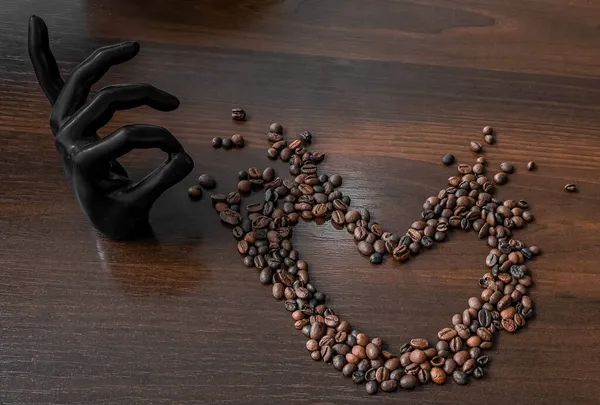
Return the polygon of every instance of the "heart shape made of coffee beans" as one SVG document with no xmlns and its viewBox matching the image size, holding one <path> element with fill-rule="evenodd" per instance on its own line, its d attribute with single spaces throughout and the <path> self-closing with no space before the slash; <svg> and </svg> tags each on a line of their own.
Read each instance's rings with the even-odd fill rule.
<svg viewBox="0 0 600 405">
<path fill-rule="evenodd" d="M 211 199 L 223 222 L 232 226 L 238 249 L 246 266 L 260 270 L 259 279 L 262 284 L 271 285 L 273 298 L 284 301 L 285 309 L 291 313 L 295 328 L 307 337 L 306 348 L 313 360 L 332 364 L 334 368 L 357 384 L 365 384 L 367 393 L 392 392 L 400 388 L 411 389 L 430 381 L 441 386 L 450 377 L 459 385 L 467 385 L 471 378 L 482 378 L 490 359 L 484 352 L 493 346 L 494 336 L 502 330 L 512 333 L 524 327 L 533 314 L 533 303 L 527 291 L 533 284 L 526 262 L 541 253 L 536 245 L 528 247 L 511 234 L 534 219 L 525 201 L 498 200 L 492 196 L 497 185 L 507 182 L 508 165 L 490 181 L 486 176 L 485 159 L 480 156 L 475 165 L 459 164 L 456 175 L 449 178 L 449 186 L 440 190 L 437 196 L 429 197 L 424 204 L 420 220 L 414 222 L 402 237 L 384 230 L 378 222 L 371 223 L 368 209 L 350 209 L 350 197 L 341 194 L 342 176 L 318 174 L 318 166 L 326 155 L 307 151 L 313 136 L 306 131 L 289 144 L 283 138 L 281 126 L 272 127 L 266 138 L 271 144 L 267 154 L 270 159 L 280 158 L 289 164 L 294 180 L 282 180 L 271 167 L 262 171 L 257 168 L 240 171 L 238 190 L 227 194 L 212 194 Z M 326 303 L 326 296 L 311 283 L 307 264 L 292 246 L 292 229 L 301 219 L 321 224 L 330 221 L 336 229 L 346 228 L 354 237 L 359 253 L 370 258 L 371 264 L 381 264 L 386 254 L 403 263 L 444 239 L 452 229 L 472 230 L 492 248 L 484 262 L 489 271 L 477 280 L 482 294 L 468 298 L 468 308 L 452 317 L 451 323 L 439 330 L 436 345 L 423 338 L 415 338 L 401 347 L 398 354 L 388 351 L 380 337 L 370 338 L 352 327 L 348 321 L 340 318 Z M 248 217 L 244 219 L 240 213 L 242 194 L 264 189 L 264 202 L 247 205 Z M 484 135 L 491 136 L 491 128 L 485 127 Z M 444 164 L 452 164 L 453 160 L 444 156 Z"/>
</svg>

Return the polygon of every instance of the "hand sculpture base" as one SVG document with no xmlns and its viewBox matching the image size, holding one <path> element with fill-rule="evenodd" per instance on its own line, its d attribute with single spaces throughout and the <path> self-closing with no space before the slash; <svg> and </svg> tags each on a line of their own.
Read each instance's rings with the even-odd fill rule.
<svg viewBox="0 0 600 405">
<path fill-rule="evenodd" d="M 32 16 L 29 23 L 29 54 L 39 83 L 52 107 L 50 126 L 55 138 L 55 146 L 78 202 L 93 225 L 103 234 L 113 239 L 129 239 L 147 233 L 150 228 L 148 221 L 150 211 L 154 203 L 163 192 L 186 177 L 193 168 L 193 161 L 173 135 L 166 129 L 158 126 L 137 124 L 124 126 L 103 138 L 98 137 L 97 131 L 109 122 L 116 111 L 147 105 L 159 111 L 173 111 L 179 106 L 179 100 L 174 96 L 147 84 L 130 84 L 110 86 L 101 89 L 87 101 L 91 88 L 112 66 L 131 60 L 138 52 L 140 47 L 136 42 L 126 42 L 101 48 L 97 50 L 73 70 L 66 82 L 61 78 L 57 63 L 50 49 L 47 26 L 40 17 Z M 167 154 L 167 159 L 152 172 L 138 182 L 133 182 L 117 159 L 134 149 L 159 148 Z"/>
</svg>

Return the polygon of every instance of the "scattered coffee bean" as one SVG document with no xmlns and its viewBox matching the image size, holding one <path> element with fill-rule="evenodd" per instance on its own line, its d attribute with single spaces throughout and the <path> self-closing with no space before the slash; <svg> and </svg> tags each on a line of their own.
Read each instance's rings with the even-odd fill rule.
<svg viewBox="0 0 600 405">
<path fill-rule="evenodd" d="M 233 143 L 231 139 L 226 138 L 222 140 L 222 147 L 227 150 L 232 148 L 233 147 Z"/>
<path fill-rule="evenodd" d="M 482 151 L 483 147 L 480 142 L 471 141 L 470 144 L 470 148 L 473 152 L 478 153 L 479 153 Z"/>
<path fill-rule="evenodd" d="M 455 159 L 454 155 L 450 154 L 447 154 L 442 157 L 442 163 L 445 165 L 451 165 L 454 163 Z"/>
<path fill-rule="evenodd" d="M 215 181 L 212 177 L 207 174 L 203 174 L 199 176 L 198 181 L 199 185 L 202 187 L 206 189 L 212 189 L 216 186 L 216 182 Z"/>
<path fill-rule="evenodd" d="M 490 135 L 494 132 L 492 127 L 490 126 L 485 126 L 482 131 L 483 134 L 486 135 Z"/>
<path fill-rule="evenodd" d="M 188 194 L 191 199 L 196 200 L 200 199 L 202 195 L 202 190 L 200 186 L 193 186 L 188 189 Z"/>
<path fill-rule="evenodd" d="M 564 186 L 564 189 L 569 192 L 573 193 L 578 191 L 578 188 L 576 184 L 568 184 Z"/>
<path fill-rule="evenodd" d="M 486 134 L 488 135 L 484 135 L 484 140 L 487 144 L 491 145 L 495 143 L 495 137 L 491 134 Z"/>
<path fill-rule="evenodd" d="M 269 131 L 278 134 L 282 134 L 283 132 L 283 128 L 281 124 L 277 123 L 272 123 L 269 128 Z"/>
<path fill-rule="evenodd" d="M 504 172 L 499 172 L 495 174 L 493 178 L 495 183 L 502 185 L 506 183 L 508 179 L 508 175 Z"/>
<path fill-rule="evenodd" d="M 212 140 L 212 146 L 215 148 L 220 148 L 222 145 L 222 138 L 218 137 L 214 137 Z"/>
<path fill-rule="evenodd" d="M 231 138 L 232 143 L 237 147 L 240 148 L 244 147 L 244 139 L 241 135 L 237 134 L 233 134 Z"/>
<path fill-rule="evenodd" d="M 536 169 L 536 167 L 537 167 L 535 162 L 533 161 L 531 161 L 527 163 L 527 170 L 532 171 Z"/>
<path fill-rule="evenodd" d="M 513 173 L 514 169 L 514 166 L 509 162 L 504 162 L 500 164 L 500 170 L 505 173 Z"/>
<path fill-rule="evenodd" d="M 246 113 L 244 109 L 239 108 L 235 108 L 233 109 L 232 110 L 232 119 L 238 121 L 242 121 L 246 119 Z"/>
</svg>

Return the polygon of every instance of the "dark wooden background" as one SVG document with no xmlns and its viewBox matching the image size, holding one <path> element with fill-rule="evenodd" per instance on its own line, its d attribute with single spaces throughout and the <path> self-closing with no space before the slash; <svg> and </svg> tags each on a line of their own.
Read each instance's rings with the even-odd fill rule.
<svg viewBox="0 0 600 405">
<path fill-rule="evenodd" d="M 600 67 L 600 4 L 590 1 L 541 1 L 427 0 L 423 1 L 293 0 L 88 0 L 3 0 L 0 11 L 0 404 L 323 404 L 412 403 L 435 404 L 596 404 L 600 395 L 600 277 L 599 273 Z M 500 337 L 487 378 L 463 388 L 452 383 L 372 398 L 329 366 L 310 359 L 288 313 L 258 281 L 257 273 L 242 266 L 229 230 L 220 224 L 207 199 L 191 203 L 184 192 L 202 171 L 215 175 L 221 191 L 231 191 L 240 168 L 266 165 L 264 132 L 272 121 L 282 122 L 291 137 L 307 128 L 315 134 L 314 149 L 328 154 L 322 170 L 345 175 L 344 190 L 357 206 L 367 206 L 387 229 L 401 233 L 419 214 L 422 201 L 443 187 L 452 170 L 438 163 L 442 153 L 453 152 L 462 163 L 474 161 L 467 142 L 479 139 L 484 124 L 496 127 L 498 144 L 485 150 L 492 167 L 507 159 L 517 164 L 517 172 L 498 196 L 529 200 L 538 220 L 519 233 L 521 240 L 541 246 L 545 254 L 531 266 L 537 284 L 532 293 L 539 313 L 524 331 Z M 49 24 L 52 45 L 64 75 L 98 46 L 126 39 L 140 40 L 142 50 L 135 60 L 112 69 L 102 83 L 148 82 L 177 95 L 183 103 L 174 113 L 158 113 L 145 108 L 118 114 L 108 129 L 136 121 L 164 125 L 179 138 L 197 163 L 193 175 L 163 195 L 151 214 L 157 240 L 119 243 L 104 239 L 92 229 L 77 206 L 56 156 L 48 124 L 49 106 L 35 80 L 26 50 L 28 17 L 35 12 Z M 379 335 L 395 348 L 416 335 L 430 338 L 480 290 L 476 282 L 483 272 L 486 247 L 472 234 L 455 234 L 449 242 L 405 266 L 389 262 L 378 268 L 359 256 L 347 233 L 335 231 L 330 225 L 300 224 L 293 241 L 311 266 L 313 279 L 339 313 L 370 335 Z M 123 162 L 136 177 L 142 176 L 162 160 L 162 154 L 147 150 L 127 156 Z M 249 145 L 238 151 L 212 150 L 210 138 L 241 132 Z M 230 120 L 231 107 L 246 107 L 252 119 L 239 126 Z M 570 181 L 579 184 L 580 194 L 568 195 L 561 188 Z M 540 170 L 526 173 L 523 165 L 533 158 Z"/>
</svg>

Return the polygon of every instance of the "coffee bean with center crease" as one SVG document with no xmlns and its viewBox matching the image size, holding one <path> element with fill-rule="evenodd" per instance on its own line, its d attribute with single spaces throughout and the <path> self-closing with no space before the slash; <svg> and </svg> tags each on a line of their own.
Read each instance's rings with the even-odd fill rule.
<svg viewBox="0 0 600 405">
<path fill-rule="evenodd" d="M 226 209 L 222 211 L 221 211 L 219 215 L 221 220 L 226 223 L 230 225 L 237 225 L 240 221 L 240 214 L 237 212 L 230 209 Z"/>
<path fill-rule="evenodd" d="M 398 245 L 393 251 L 393 256 L 395 260 L 401 261 L 405 261 L 409 259 L 410 252 L 407 246 L 405 245 Z"/>
</svg>

